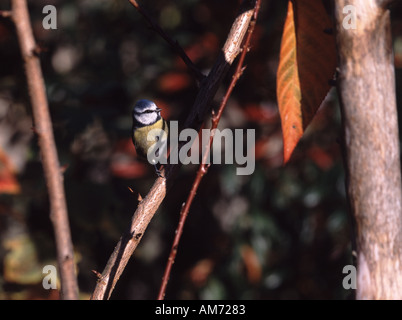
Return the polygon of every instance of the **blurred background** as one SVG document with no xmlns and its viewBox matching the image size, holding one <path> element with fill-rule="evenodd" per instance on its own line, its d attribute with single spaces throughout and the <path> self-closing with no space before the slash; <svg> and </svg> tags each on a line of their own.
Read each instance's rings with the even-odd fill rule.
<svg viewBox="0 0 402 320">
<path fill-rule="evenodd" d="M 288 1 L 263 1 L 250 52 L 246 58 L 247 68 L 237 85 L 221 120 L 220 128 L 256 129 L 256 169 L 251 176 L 236 176 L 236 165 L 212 165 L 202 182 L 189 214 L 166 294 L 166 299 L 349 299 L 354 297 L 354 291 L 342 289 L 343 267 L 353 263 L 351 220 L 347 209 L 341 149 L 341 128 L 339 107 L 335 90 L 330 92 L 288 164 L 283 166 L 281 126 L 276 100 L 275 85 L 281 35 Z M 154 100 L 162 109 L 165 119 L 184 121 L 197 95 L 197 85 L 182 62 L 159 36 L 151 30 L 141 15 L 125 0 L 37 0 L 28 2 L 35 36 L 42 49 L 40 54 L 60 161 L 63 168 L 70 223 L 76 256 L 81 299 L 88 299 L 96 284 L 94 270 L 101 272 L 121 235 L 126 229 L 137 204 L 137 194 L 146 195 L 156 176 L 152 167 L 138 161 L 131 140 L 131 110 L 136 100 L 143 98 Z M 37 142 L 35 137 L 23 66 L 13 25 L 7 18 L 0 18 L 0 299 L 59 299 L 57 290 L 45 290 L 42 286 L 42 266 L 56 263 L 54 236 L 49 216 L 49 205 Z M 238 8 L 239 1 L 187 0 L 165 1 L 142 1 L 145 8 L 171 37 L 177 40 L 205 75 L 212 66 L 225 40 Z M 182 166 L 179 176 L 150 225 L 116 287 L 111 299 L 155 299 L 157 294 L 182 205 L 192 184 L 197 165 Z M 401 7 L 392 10 L 398 101 L 401 101 L 402 36 Z M 43 7 L 50 4 L 57 8 L 57 30 L 46 30 L 42 27 Z M 218 105 L 230 80 L 231 70 L 213 102 Z M 0 10 L 10 10 L 9 1 L 1 1 Z"/>
</svg>

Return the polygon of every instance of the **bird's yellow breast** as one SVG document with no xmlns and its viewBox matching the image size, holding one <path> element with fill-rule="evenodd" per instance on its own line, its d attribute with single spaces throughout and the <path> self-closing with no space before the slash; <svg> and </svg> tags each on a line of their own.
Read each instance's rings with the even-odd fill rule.
<svg viewBox="0 0 402 320">
<path fill-rule="evenodd" d="M 168 132 L 168 127 L 166 121 L 161 119 L 151 125 L 138 128 L 133 130 L 133 140 L 137 153 L 140 157 L 147 158 L 147 154 L 149 149 L 159 140 L 161 134 L 159 130 L 151 130 L 154 129 L 159 129 L 164 130 L 165 134 L 162 138 L 167 140 Z"/>
</svg>

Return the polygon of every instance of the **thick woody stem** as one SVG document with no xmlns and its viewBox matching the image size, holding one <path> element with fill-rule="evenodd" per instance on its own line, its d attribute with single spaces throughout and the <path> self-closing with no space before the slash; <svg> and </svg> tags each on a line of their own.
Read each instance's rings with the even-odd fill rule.
<svg viewBox="0 0 402 320">
<path fill-rule="evenodd" d="M 357 286 L 356 295 L 357 299 L 402 299 L 402 196 L 399 135 L 395 88 L 394 58 L 392 51 L 390 12 L 383 7 L 386 1 L 362 0 L 335 0 L 335 14 L 337 26 L 337 39 L 339 59 L 339 94 L 341 99 L 346 155 L 345 159 L 348 176 L 348 193 L 350 205 L 356 222 L 357 246 Z M 344 9 L 347 5 L 355 8 L 356 28 L 349 28 L 344 25 Z"/>
</svg>

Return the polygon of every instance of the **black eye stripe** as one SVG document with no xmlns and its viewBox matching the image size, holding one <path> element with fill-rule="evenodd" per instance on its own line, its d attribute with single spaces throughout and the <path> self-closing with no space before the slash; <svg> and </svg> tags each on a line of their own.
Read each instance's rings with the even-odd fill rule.
<svg viewBox="0 0 402 320">
<path fill-rule="evenodd" d="M 134 114 L 140 115 L 146 113 L 152 113 L 156 111 L 153 110 L 145 110 L 141 112 L 135 111 L 134 110 Z"/>
</svg>

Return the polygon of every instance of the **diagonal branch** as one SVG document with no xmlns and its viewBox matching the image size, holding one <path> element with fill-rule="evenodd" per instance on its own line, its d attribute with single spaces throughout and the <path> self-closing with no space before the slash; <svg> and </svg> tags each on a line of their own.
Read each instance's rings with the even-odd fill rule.
<svg viewBox="0 0 402 320">
<path fill-rule="evenodd" d="M 129 231 L 121 237 L 112 254 L 96 286 L 91 298 L 95 300 L 104 299 L 109 299 L 112 292 L 128 261 L 135 250 L 150 221 L 155 214 L 166 194 L 166 188 L 167 184 L 172 182 L 180 165 L 170 165 L 161 171 L 166 178 L 159 177 L 155 182 L 148 194 L 140 203 L 133 216 L 131 225 Z M 210 109 L 210 103 L 214 97 L 223 78 L 226 74 L 229 68 L 240 51 L 241 45 L 247 31 L 254 12 L 254 7 L 255 1 L 245 1 L 239 14 L 233 23 L 227 39 L 223 48 L 212 69 L 205 80 L 201 81 L 201 86 L 189 116 L 185 122 L 184 127 L 199 128 Z"/>
<path fill-rule="evenodd" d="M 137 10 L 148 22 L 153 30 L 159 34 L 171 47 L 181 58 L 198 81 L 201 82 L 205 77 L 201 72 L 194 64 L 177 41 L 175 41 L 169 36 L 165 32 L 143 8 L 136 0 L 128 0 Z"/>
<path fill-rule="evenodd" d="M 78 288 L 75 270 L 73 248 L 70 231 L 62 175 L 60 168 L 52 127 L 48 106 L 45 87 L 39 59 L 35 53 L 36 45 L 33 34 L 26 0 L 12 0 L 11 3 L 12 8 L 11 15 L 15 25 L 20 46 L 21 54 L 24 61 L 29 93 L 33 110 L 35 129 L 38 137 L 43 166 L 49 194 L 50 206 L 50 217 L 53 224 L 56 242 L 59 269 L 61 276 L 61 291 L 63 299 L 78 299 Z"/>
<path fill-rule="evenodd" d="M 211 135 L 201 163 L 198 170 L 188 197 L 180 212 L 180 219 L 175 234 L 174 240 L 172 244 L 170 253 L 158 295 L 158 300 L 163 300 L 165 296 L 165 293 L 172 267 L 176 257 L 179 244 L 184 227 L 185 222 L 189 212 L 190 208 L 202 179 L 207 172 L 209 167 L 207 161 L 213 142 L 215 130 L 217 129 L 220 119 L 227 104 L 229 98 L 238 80 L 242 74 L 245 68 L 243 66 L 245 58 L 249 48 L 252 35 L 260 6 L 260 0 L 257 0 L 253 19 L 250 23 L 248 33 L 242 49 L 242 53 L 241 55 L 231 82 L 222 101 L 217 114 L 213 114 L 212 118 Z"/>
</svg>

